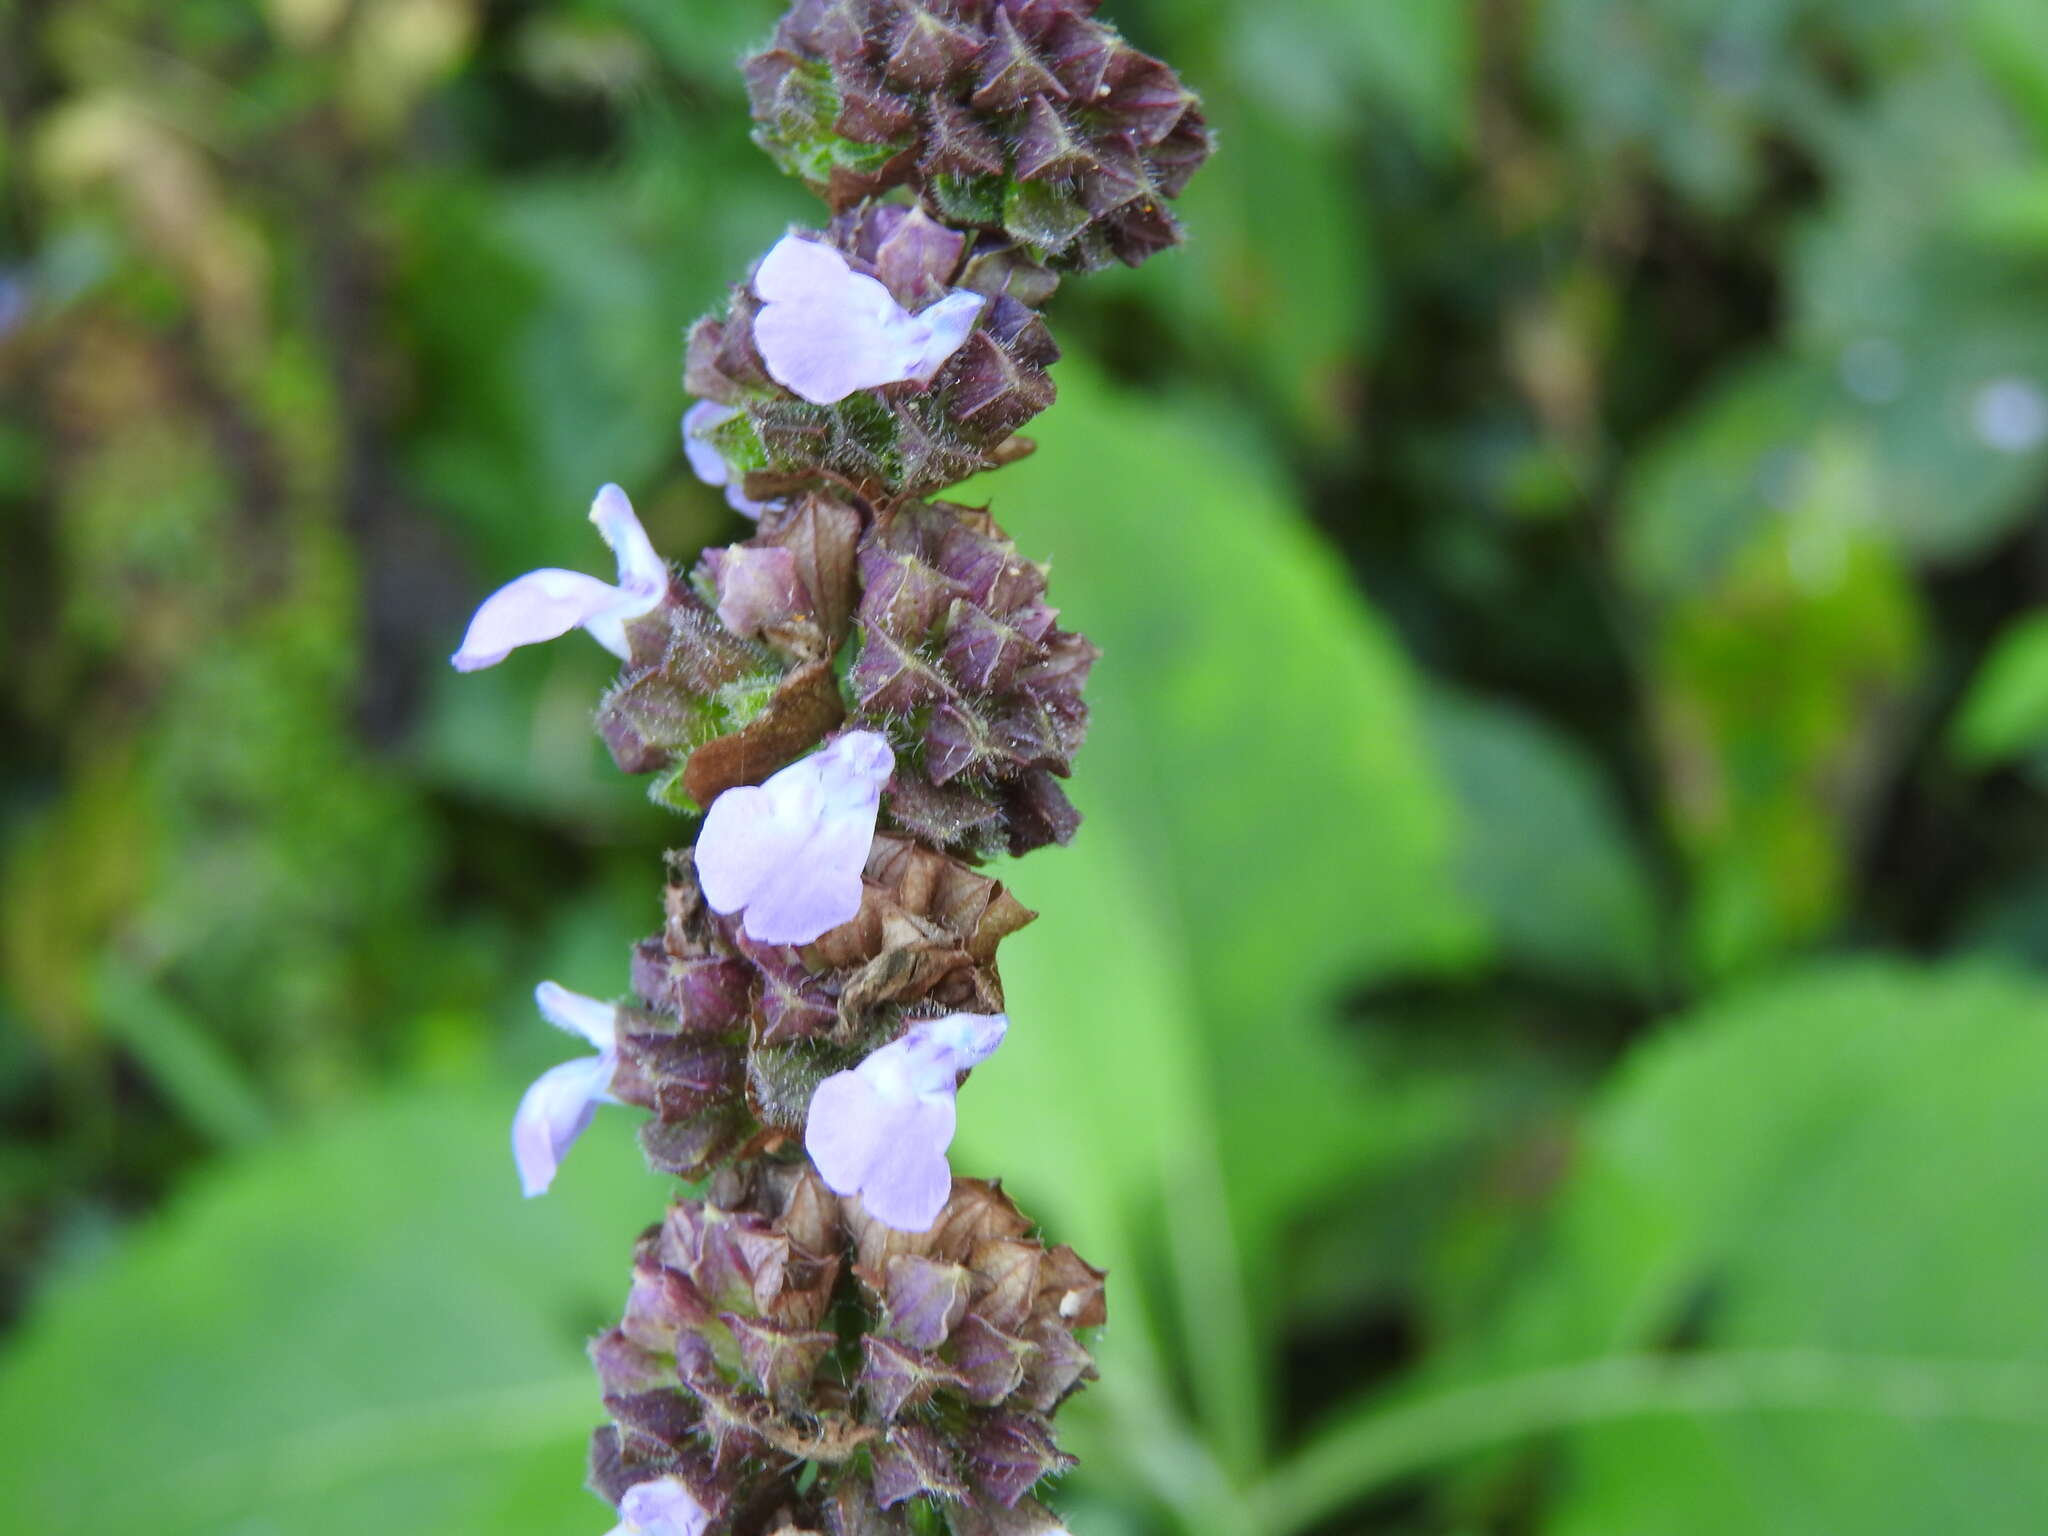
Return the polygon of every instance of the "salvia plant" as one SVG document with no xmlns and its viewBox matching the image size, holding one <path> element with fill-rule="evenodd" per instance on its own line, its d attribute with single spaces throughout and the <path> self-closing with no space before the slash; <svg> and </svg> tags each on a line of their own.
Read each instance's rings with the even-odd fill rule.
<svg viewBox="0 0 2048 1536">
<path fill-rule="evenodd" d="M 829 205 L 825 227 L 788 231 L 688 340 L 683 452 L 758 532 L 678 573 L 655 550 L 619 487 L 603 487 L 589 515 L 618 560 L 616 582 L 558 569 L 520 576 L 481 605 L 453 662 L 466 671 L 581 627 L 622 662 L 595 722 L 616 763 L 694 825 L 695 843 L 667 854 L 660 929 L 633 948 L 629 997 L 614 1004 L 541 983 L 539 1012 L 592 1047 L 534 1082 L 515 1114 L 512 1150 L 527 1195 L 540 1195 L 600 1102 L 639 1106 L 649 1164 L 696 1186 L 638 1239 L 622 1318 L 591 1345 L 609 1421 L 592 1437 L 590 1483 L 641 1536 L 1030 1536 L 1064 1529 L 1040 1495 L 1067 1466 L 1051 1417 L 1096 1372 L 1080 1336 L 1105 1322 L 1104 1277 L 1068 1247 L 1048 1244 L 997 1183 L 954 1176 L 947 1159 L 962 1080 L 1005 1039 L 998 945 L 1035 916 L 980 865 L 1071 839 L 1080 819 L 1061 788 L 1088 726 L 1083 689 L 1097 650 L 1050 606 L 1046 567 L 1023 556 L 988 510 L 935 499 L 947 486 L 1030 452 L 1019 430 L 1052 403 L 1055 345 L 1039 312 L 1065 274 L 1145 259 L 1181 238 L 1168 206 L 1211 147 L 1200 106 L 1171 70 L 1094 17 L 1095 0 L 800 0 L 744 68 L 760 145 Z"/>
</svg>

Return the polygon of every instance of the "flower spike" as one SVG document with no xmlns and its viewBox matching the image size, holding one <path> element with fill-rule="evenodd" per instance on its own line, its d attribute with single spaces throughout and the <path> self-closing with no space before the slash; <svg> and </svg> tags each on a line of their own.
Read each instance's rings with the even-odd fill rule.
<svg viewBox="0 0 2048 1536">
<path fill-rule="evenodd" d="M 483 603 L 453 661 L 465 672 L 580 626 L 625 662 L 596 715 L 600 736 L 623 772 L 649 775 L 655 803 L 691 815 L 667 856 L 658 929 L 632 946 L 629 997 L 615 1006 L 544 982 L 536 1004 L 592 1050 L 540 1074 L 513 1117 L 512 1148 L 526 1194 L 543 1193 L 601 1102 L 634 1106 L 647 1166 L 693 1185 L 635 1239 L 623 1315 L 590 1345 L 608 1419 L 590 1438 L 589 1486 L 618 1512 L 612 1536 L 903 1536 L 944 1526 L 956 1536 L 1068 1536 L 1044 1490 L 1071 1467 L 1052 1416 L 1097 1373 L 1085 1337 L 1107 1321 L 1103 1271 L 1043 1235 L 996 1183 L 953 1172 L 960 1081 L 998 1049 L 1009 1028 L 997 949 L 1036 916 L 984 861 L 1070 840 L 1080 819 L 1062 790 L 1087 731 L 1092 643 L 1060 624 L 1046 567 L 1013 542 L 989 508 L 942 499 L 947 489 L 1030 454 L 1023 428 L 1054 403 L 1058 346 L 1041 312 L 1065 275 L 1143 260 L 1181 239 L 1168 207 L 1211 148 L 1202 108 L 1170 67 L 1123 42 L 1092 0 L 793 0 L 771 44 L 744 65 L 760 144 L 827 199 L 827 228 L 788 228 L 688 337 L 681 443 L 691 471 L 757 525 L 744 540 L 704 550 L 685 580 L 665 566 L 616 486 L 600 492 L 591 515 L 619 559 L 617 583 L 562 569 L 530 572 Z"/>
<path fill-rule="evenodd" d="M 613 585 L 582 573 L 547 567 L 521 576 L 492 594 L 478 609 L 451 664 L 466 673 L 496 665 L 515 648 L 556 638 L 579 626 L 622 661 L 629 655 L 624 625 L 658 608 L 668 594 L 669 570 L 650 542 L 624 491 L 609 483 L 596 494 L 589 516 L 618 558 L 618 584 Z"/>
<path fill-rule="evenodd" d="M 953 1183 L 946 1155 L 956 1128 L 955 1094 L 959 1074 L 985 1061 L 1001 1043 L 1009 1026 L 1005 1015 L 955 1014 L 915 1024 L 902 1038 L 871 1053 L 858 1067 L 826 1078 L 813 1095 L 806 1131 L 806 1150 L 828 1186 L 842 1196 L 859 1195 L 868 1214 L 888 1227 L 907 1232 L 927 1232 L 946 1203 Z"/>
</svg>

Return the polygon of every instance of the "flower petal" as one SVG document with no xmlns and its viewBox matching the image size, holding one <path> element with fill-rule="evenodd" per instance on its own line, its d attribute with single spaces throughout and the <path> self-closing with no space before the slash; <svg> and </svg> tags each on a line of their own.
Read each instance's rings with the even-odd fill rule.
<svg viewBox="0 0 2048 1536">
<path fill-rule="evenodd" d="M 884 1224 L 902 1232 L 928 1232 L 950 1197 L 951 1171 L 945 1154 L 955 1132 L 955 1101 L 951 1093 L 939 1097 L 914 1099 L 911 1108 L 895 1121 L 895 1132 L 869 1170 L 859 1193 L 866 1211 Z"/>
<path fill-rule="evenodd" d="M 748 935 L 764 943 L 806 944 L 856 915 L 861 903 L 861 873 L 873 840 L 881 790 L 895 762 L 886 739 L 873 732 L 849 732 L 821 751 L 781 770 L 760 786 L 728 789 L 710 807 L 694 854 L 705 900 L 720 914 L 744 910 L 743 925 Z"/>
<path fill-rule="evenodd" d="M 927 1231 L 949 1198 L 951 1177 L 946 1155 L 956 1127 L 957 1074 L 983 1062 L 1000 1044 L 1008 1028 L 1007 1016 L 958 1013 L 915 1023 L 901 1038 L 873 1052 L 854 1069 L 829 1076 L 814 1093 L 806 1120 L 806 1148 L 826 1183 L 840 1195 L 859 1195 L 869 1215 L 901 1231 Z"/>
<path fill-rule="evenodd" d="M 800 859 L 817 817 L 815 798 L 807 802 L 783 776 L 792 770 L 786 769 L 761 786 L 742 786 L 727 790 L 711 804 L 693 854 L 704 897 L 715 912 L 729 913 L 743 909 L 784 864 Z"/>
<path fill-rule="evenodd" d="M 902 1038 L 885 1049 L 903 1051 L 902 1072 L 914 1093 L 953 1092 L 958 1074 L 984 1063 L 1002 1043 L 1008 1028 L 1007 1015 L 958 1013 L 915 1023 Z"/>
<path fill-rule="evenodd" d="M 800 858 L 788 860 L 768 875 L 747 905 L 742 925 L 751 937 L 766 944 L 804 945 L 857 916 L 862 898 L 861 872 L 873 839 L 875 817 L 871 811 L 864 820 L 850 814 L 823 818 L 809 837 Z"/>
<path fill-rule="evenodd" d="M 709 401 L 697 401 L 684 415 L 682 425 L 684 450 L 694 473 L 705 484 L 724 488 L 727 504 L 738 514 L 757 521 L 769 503 L 748 497 L 744 491 L 742 478 L 734 475 L 728 462 L 707 435 L 721 423 L 735 414 L 735 409 Z"/>
<path fill-rule="evenodd" d="M 897 1049 L 892 1045 L 872 1054 L 859 1068 L 829 1076 L 814 1092 L 806 1122 L 806 1149 L 826 1184 L 842 1196 L 859 1195 L 869 1213 L 885 1224 L 903 1231 L 928 1231 L 950 1194 L 951 1173 L 945 1154 L 955 1130 L 955 1109 L 950 1084 L 945 1092 L 928 1096 L 912 1093 L 888 1071 L 869 1071 L 870 1062 Z"/>
<path fill-rule="evenodd" d="M 682 437 L 685 454 L 694 474 L 705 484 L 720 488 L 727 485 L 731 477 L 730 467 L 719 449 L 707 439 L 709 433 L 736 413 L 734 408 L 705 400 L 693 403 L 682 417 Z"/>
<path fill-rule="evenodd" d="M 517 647 L 553 639 L 578 627 L 588 627 L 618 605 L 622 595 L 618 588 L 586 574 L 551 568 L 531 572 L 498 589 L 479 607 L 451 664 L 464 673 L 495 665 Z M 618 645 L 606 647 L 624 658 L 623 635 Z"/>
<path fill-rule="evenodd" d="M 879 1155 L 881 1142 L 890 1132 L 893 1120 L 890 1104 L 857 1068 L 836 1073 L 824 1079 L 814 1091 L 807 1113 L 805 1143 L 807 1152 L 827 1185 L 839 1194 L 856 1194 Z M 909 1102 L 909 1096 L 898 1095 L 899 1102 Z"/>
<path fill-rule="evenodd" d="M 551 981 L 545 981 L 535 988 L 535 1002 L 543 1017 L 558 1028 L 580 1036 L 601 1052 L 615 1045 L 618 1013 L 616 1006 L 572 991 Z"/>
<path fill-rule="evenodd" d="M 608 1090 L 615 1068 L 615 1057 L 608 1053 L 566 1062 L 548 1070 L 528 1088 L 515 1114 L 512 1133 L 513 1152 L 525 1195 L 530 1199 L 547 1191 L 564 1156 L 592 1119 L 597 1102 Z"/>
<path fill-rule="evenodd" d="M 641 1536 L 701 1536 L 709 1524 L 709 1516 L 685 1487 L 674 1478 L 663 1478 L 637 1484 L 627 1489 L 620 1501 L 619 1510 L 623 1523 L 620 1529 Z"/>
<path fill-rule="evenodd" d="M 833 404 L 857 390 L 910 379 L 924 365 L 933 334 L 900 307 L 880 281 L 853 271 L 844 258 L 830 247 L 789 234 L 773 248 L 757 269 L 753 287 L 765 303 L 755 321 L 755 342 L 770 376 L 812 403 Z"/>
<path fill-rule="evenodd" d="M 914 366 L 906 378 L 927 383 L 947 359 L 963 345 L 981 311 L 985 301 L 982 295 L 958 290 L 916 315 L 915 321 L 925 332 Z"/>
<path fill-rule="evenodd" d="M 764 303 L 801 303 L 820 298 L 830 300 L 853 274 L 844 257 L 827 245 L 791 233 L 784 236 L 763 258 L 755 270 L 752 286 Z"/>
<path fill-rule="evenodd" d="M 952 1189 L 952 1170 L 945 1161 L 955 1122 L 951 1083 L 939 1094 L 912 1094 L 890 1061 L 899 1054 L 900 1041 L 875 1052 L 851 1071 L 835 1073 L 817 1085 L 803 1129 L 803 1143 L 820 1176 L 836 1194 L 858 1195 L 874 1219 L 907 1234 L 930 1230 Z"/>
<path fill-rule="evenodd" d="M 621 618 L 637 617 L 656 606 L 666 594 L 669 580 L 669 567 L 654 548 L 623 489 L 609 482 L 597 493 L 588 516 L 617 557 L 620 592 L 647 599 L 645 606 L 635 611 L 622 612 Z"/>
</svg>

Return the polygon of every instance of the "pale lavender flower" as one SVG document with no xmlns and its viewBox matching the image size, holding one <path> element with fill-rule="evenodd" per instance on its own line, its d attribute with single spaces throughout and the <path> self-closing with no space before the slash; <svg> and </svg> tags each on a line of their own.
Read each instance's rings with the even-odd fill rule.
<svg viewBox="0 0 2048 1536">
<path fill-rule="evenodd" d="M 832 404 L 861 389 L 908 381 L 926 382 L 967 339 L 984 302 L 981 295 L 958 290 L 914 315 L 898 304 L 881 281 L 854 271 L 836 250 L 793 234 L 784 237 L 759 264 L 752 285 L 764 304 L 755 320 L 754 340 L 770 376 L 812 403 Z"/>
<path fill-rule="evenodd" d="M 759 786 L 735 787 L 718 796 L 707 814 L 694 853 L 703 896 L 714 911 L 727 914 L 744 909 L 742 924 L 748 936 L 765 943 L 806 944 L 857 915 L 862 900 L 861 873 L 873 841 L 881 789 L 893 771 L 894 756 L 885 738 L 874 732 L 855 731 L 843 735 L 823 750 L 780 770 Z"/>
<path fill-rule="evenodd" d="M 681 418 L 684 451 L 694 474 L 704 483 L 724 490 L 728 505 L 743 516 L 757 520 L 768 504 L 745 496 L 741 477 L 735 476 L 729 463 L 709 437 L 710 432 L 737 413 L 734 408 L 707 401 L 696 401 Z"/>
<path fill-rule="evenodd" d="M 824 1079 L 811 1098 L 806 1129 L 806 1149 L 826 1184 L 842 1196 L 859 1196 L 867 1213 L 891 1228 L 909 1232 L 928 1231 L 950 1196 L 951 1175 L 946 1153 L 955 1132 L 957 1075 L 985 1061 L 998 1048 L 1008 1028 L 1006 1015 L 958 1014 L 916 1023 L 902 1038 L 871 1053 L 859 1066 Z"/>
<path fill-rule="evenodd" d="M 478 609 L 451 664 L 464 673 L 495 665 L 517 647 L 552 639 L 580 627 L 620 659 L 628 657 L 625 624 L 658 608 L 668 593 L 669 567 L 655 551 L 623 490 L 607 483 L 594 499 L 589 516 L 618 559 L 618 582 L 615 586 L 583 573 L 551 568 L 526 573 L 492 594 Z"/>
<path fill-rule="evenodd" d="M 702 1536 L 709 1526 L 709 1516 L 685 1487 L 673 1478 L 663 1478 L 636 1484 L 626 1490 L 618 1505 L 621 1521 L 608 1536 Z"/>
<path fill-rule="evenodd" d="M 515 1113 L 511 1145 L 525 1194 L 529 1199 L 546 1192 L 569 1149 L 591 1122 L 598 1102 L 612 1102 L 609 1091 L 617 1063 L 617 1008 L 547 981 L 535 988 L 535 1001 L 544 1018 L 561 1029 L 581 1036 L 599 1051 L 596 1056 L 576 1059 L 549 1069 L 529 1087 Z"/>
</svg>

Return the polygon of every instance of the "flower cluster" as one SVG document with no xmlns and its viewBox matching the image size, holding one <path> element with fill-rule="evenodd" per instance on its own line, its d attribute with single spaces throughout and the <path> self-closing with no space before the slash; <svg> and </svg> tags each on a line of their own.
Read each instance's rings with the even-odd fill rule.
<svg viewBox="0 0 2048 1536">
<path fill-rule="evenodd" d="M 705 1199 L 681 1199 L 639 1240 L 623 1319 L 591 1349 L 613 1422 L 594 1437 L 593 1482 L 633 1525 L 635 1497 L 670 1519 L 687 1510 L 697 1528 L 908 1534 L 910 1509 L 925 1501 L 947 1509 L 955 1530 L 1028 1536 L 1062 1529 L 1030 1491 L 1070 1462 L 1056 1447 L 1048 1415 L 1095 1371 L 1075 1332 L 1104 1322 L 1102 1275 L 1065 1247 L 1048 1248 L 1031 1238 L 1029 1222 L 993 1184 L 956 1179 L 926 1230 L 909 1234 L 886 1224 L 860 1202 L 838 1199 L 811 1167 L 763 1161 L 721 1171 Z M 834 1305 L 852 1304 L 870 1323 L 854 1337 L 835 1325 Z M 787 1467 L 813 1466 L 816 1480 L 800 1496 L 790 1486 Z"/>
<path fill-rule="evenodd" d="M 1133 266 L 1181 239 L 1179 227 L 1166 208 L 1210 152 L 1211 142 L 1198 102 L 1167 65 L 1131 47 L 1111 28 L 1093 19 L 1097 0 L 800 0 L 783 21 L 772 45 L 744 63 L 761 144 L 838 210 L 898 187 L 910 187 L 934 219 L 977 234 L 1004 268 L 1020 260 L 1082 271 L 1118 259 Z"/>
<path fill-rule="evenodd" d="M 617 582 L 557 569 L 523 575 L 484 601 L 453 660 L 465 672 L 581 627 L 622 663 L 595 721 L 617 764 L 695 825 L 694 843 L 668 854 L 661 928 L 633 948 L 630 996 L 607 1002 L 541 983 L 540 1013 L 593 1048 L 543 1073 L 517 1107 L 511 1142 L 522 1188 L 541 1195 L 601 1103 L 637 1106 L 650 1165 L 703 1186 L 640 1239 L 623 1321 L 591 1346 L 611 1420 L 593 1443 L 591 1485 L 617 1508 L 616 1536 L 906 1536 L 943 1526 L 955 1536 L 1033 1536 L 1062 1530 L 1039 1496 L 1065 1466 L 1049 1416 L 1094 1370 L 1075 1333 L 1104 1321 L 1102 1277 L 1066 1247 L 1048 1247 L 996 1186 L 954 1176 L 948 1158 L 965 1083 L 1009 1033 L 997 946 L 1034 916 L 977 862 L 1070 839 L 1080 821 L 1060 787 L 1087 732 L 1082 690 L 1097 651 L 1057 623 L 1043 566 L 1022 556 L 988 511 L 936 498 L 949 484 L 1030 451 L 1018 430 L 1051 402 L 1055 348 L 1036 312 L 1058 271 L 1142 257 L 1178 237 L 1162 206 L 1208 150 L 1199 109 L 1171 73 L 1091 18 L 1091 0 L 799 0 L 769 49 L 746 65 L 765 144 L 828 197 L 829 228 L 786 233 L 690 338 L 681 443 L 691 470 L 755 525 L 752 536 L 675 570 L 657 553 L 621 489 L 605 486 L 589 514 L 617 558 Z"/>
</svg>

